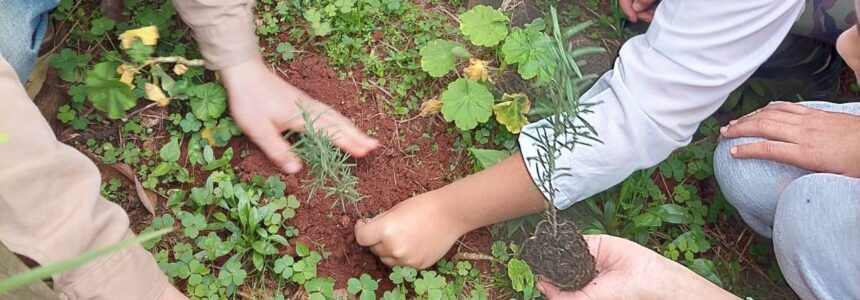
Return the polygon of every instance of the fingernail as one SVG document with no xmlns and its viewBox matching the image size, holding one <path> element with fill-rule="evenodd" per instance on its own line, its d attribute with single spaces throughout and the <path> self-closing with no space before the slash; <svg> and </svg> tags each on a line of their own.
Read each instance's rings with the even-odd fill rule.
<svg viewBox="0 0 860 300">
<path fill-rule="evenodd" d="M 739 122 L 736 120 L 731 120 L 729 123 L 729 125 L 735 125 Z"/>
<path fill-rule="evenodd" d="M 738 151 L 736 145 L 735 147 L 731 147 L 730 149 L 730 153 L 734 156 L 736 155 Z"/>
<path fill-rule="evenodd" d="M 294 161 L 288 161 L 282 168 L 282 169 L 285 173 L 292 174 L 296 173 L 300 171 L 302 166 L 300 162 Z"/>
<path fill-rule="evenodd" d="M 636 2 L 634 2 L 632 6 L 633 9 L 638 12 L 642 11 L 644 9 L 640 3 Z"/>
<path fill-rule="evenodd" d="M 380 143 L 378 139 L 372 138 L 366 142 L 366 145 L 369 147 L 377 147 L 379 144 Z"/>
<path fill-rule="evenodd" d="M 725 134 L 728 129 L 728 126 L 724 126 L 720 128 L 720 132 L 721 134 Z"/>
<path fill-rule="evenodd" d="M 537 289 L 539 290 L 541 294 L 546 294 L 543 284 L 539 282 L 537 285 Z"/>
</svg>

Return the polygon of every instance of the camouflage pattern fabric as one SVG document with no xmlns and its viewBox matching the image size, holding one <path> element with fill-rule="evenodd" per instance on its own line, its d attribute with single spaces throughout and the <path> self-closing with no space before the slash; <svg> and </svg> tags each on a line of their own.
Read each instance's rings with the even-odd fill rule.
<svg viewBox="0 0 860 300">
<path fill-rule="evenodd" d="M 807 0 L 804 11 L 794 26 L 791 30 L 792 34 L 814 38 L 830 43 L 834 43 L 840 34 L 852 26 L 856 24 L 857 20 L 854 4 L 854 0 Z"/>
</svg>

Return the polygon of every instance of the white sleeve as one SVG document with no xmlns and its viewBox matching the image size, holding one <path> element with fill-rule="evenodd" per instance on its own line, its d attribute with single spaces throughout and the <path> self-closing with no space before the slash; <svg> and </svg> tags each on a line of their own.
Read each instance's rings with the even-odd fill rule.
<svg viewBox="0 0 860 300">
<path fill-rule="evenodd" d="M 731 92 L 740 85 L 773 53 L 784 38 L 803 8 L 803 0 L 665 0 L 659 6 L 652 24 L 647 33 L 630 39 L 621 49 L 614 70 L 606 72 L 580 100 L 585 103 L 598 103 L 585 118 L 595 129 L 602 144 L 593 143 L 591 147 L 577 145 L 574 150 L 563 152 L 557 162 L 559 168 L 568 168 L 571 175 L 554 179 L 553 185 L 558 188 L 554 202 L 555 206 L 562 209 L 615 185 L 637 170 L 654 166 L 666 158 L 672 151 L 689 143 L 700 122 L 717 110 Z M 531 177 L 537 179 L 535 163 L 528 158 L 538 156 L 533 139 L 522 133 L 518 140 Z M 522 132 L 535 135 L 542 120 L 527 126 Z"/>
</svg>

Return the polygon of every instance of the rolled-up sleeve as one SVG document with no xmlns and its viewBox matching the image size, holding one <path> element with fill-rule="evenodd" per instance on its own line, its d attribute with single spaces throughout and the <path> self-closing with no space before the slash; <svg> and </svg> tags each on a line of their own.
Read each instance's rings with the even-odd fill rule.
<svg viewBox="0 0 860 300">
<path fill-rule="evenodd" d="M 172 0 L 185 23 L 193 30 L 194 36 L 200 47 L 207 68 L 217 70 L 232 66 L 253 58 L 261 56 L 257 41 L 253 12 L 254 0 Z"/>
<path fill-rule="evenodd" d="M 557 189 L 553 200 L 555 206 L 562 209 L 604 190 L 620 182 L 634 171 L 656 165 L 667 157 L 672 151 L 689 143 L 700 122 L 717 110 L 731 92 L 745 81 L 776 49 L 786 35 L 803 8 L 803 0 L 736 0 L 722 1 L 700 0 L 666 0 L 660 4 L 648 33 L 630 39 L 621 49 L 614 69 L 604 74 L 598 81 L 580 100 L 584 103 L 598 103 L 585 118 L 595 129 L 602 143 L 589 146 L 577 146 L 571 151 L 563 151 L 557 161 L 557 167 L 567 169 L 568 176 L 555 178 L 553 184 Z M 527 125 L 519 139 L 521 150 L 532 179 L 538 178 L 536 161 L 528 159 L 539 155 L 538 147 L 531 137 L 540 134 L 539 126 L 546 120 Z"/>
</svg>

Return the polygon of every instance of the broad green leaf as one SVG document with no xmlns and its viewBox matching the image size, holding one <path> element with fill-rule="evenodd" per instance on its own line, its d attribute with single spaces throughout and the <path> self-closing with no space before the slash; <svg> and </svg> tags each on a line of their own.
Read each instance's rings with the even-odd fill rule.
<svg viewBox="0 0 860 300">
<path fill-rule="evenodd" d="M 501 150 L 485 149 L 473 148 L 469 148 L 468 150 L 475 160 L 478 170 L 482 170 L 488 168 L 493 165 L 501 161 L 510 156 L 509 152 Z"/>
<path fill-rule="evenodd" d="M 525 94 L 521 93 L 517 93 L 512 95 L 505 93 L 502 97 L 502 102 L 494 105 L 493 110 L 497 120 L 500 124 L 504 124 L 509 132 L 516 134 L 520 132 L 523 126 L 524 126 L 529 122 L 526 116 L 530 110 L 531 106 L 531 102 Z"/>
<path fill-rule="evenodd" d="M 446 121 L 451 122 L 455 122 L 456 126 L 462 130 L 469 130 L 474 128 L 480 123 L 486 122 L 492 114 L 492 106 L 494 101 L 494 97 L 485 86 L 471 80 L 460 78 L 448 85 L 446 91 L 442 93 L 441 100 L 443 105 L 441 111 Z"/>
<path fill-rule="evenodd" d="M 175 138 L 169 142 L 162 147 L 160 154 L 161 159 L 167 162 L 175 162 L 179 160 L 181 152 L 180 151 L 179 141 Z"/>
<path fill-rule="evenodd" d="M 508 263 L 507 273 L 509 278 L 511 279 L 512 288 L 518 292 L 526 292 L 532 289 L 535 284 L 535 277 L 530 267 L 523 261 L 519 259 L 511 259 Z"/>
<path fill-rule="evenodd" d="M 475 45 L 491 47 L 499 44 L 508 34 L 508 18 L 500 11 L 484 5 L 477 5 L 459 16 L 461 32 Z"/>
<path fill-rule="evenodd" d="M 518 64 L 518 73 L 525 79 L 530 79 L 536 77 L 542 82 L 546 82 L 550 80 L 558 67 L 554 59 L 553 53 L 551 49 L 552 41 L 545 33 L 528 28 L 529 29 L 516 29 L 509 35 L 501 49 L 502 54 L 506 63 L 511 64 Z"/>
<path fill-rule="evenodd" d="M 135 97 L 130 87 L 124 83 L 118 80 L 116 70 L 117 64 L 109 62 L 103 62 L 94 66 L 93 69 L 87 72 L 84 81 L 87 94 L 94 107 L 99 110 L 106 113 L 111 119 L 119 119 L 126 115 L 126 111 L 134 107 L 137 102 Z"/>
<path fill-rule="evenodd" d="M 437 39 L 431 41 L 423 46 L 419 52 L 421 59 L 420 63 L 423 70 L 433 77 L 441 77 L 447 74 L 454 68 L 457 57 L 467 58 L 471 56 L 462 44 L 448 40 Z"/>
<path fill-rule="evenodd" d="M 205 84 L 199 85 L 189 88 L 188 92 L 190 96 L 190 104 L 193 114 L 200 120 L 205 121 L 218 118 L 224 113 L 227 107 L 227 97 L 225 89 L 219 84 L 210 82 Z"/>
</svg>

